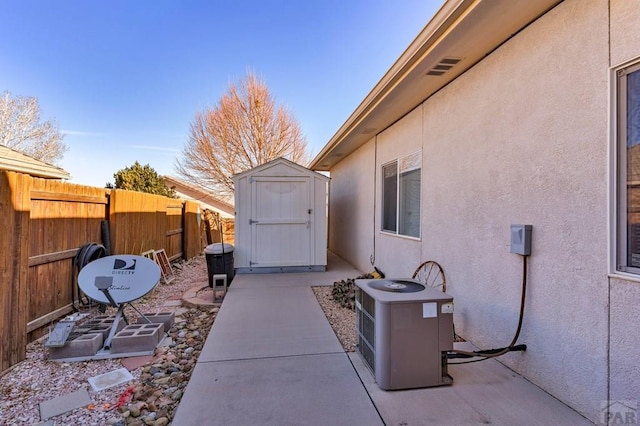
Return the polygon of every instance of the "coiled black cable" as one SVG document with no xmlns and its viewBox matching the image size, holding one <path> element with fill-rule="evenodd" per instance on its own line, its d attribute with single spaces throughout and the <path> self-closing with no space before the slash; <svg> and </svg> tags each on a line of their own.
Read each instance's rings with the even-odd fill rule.
<svg viewBox="0 0 640 426">
<path fill-rule="evenodd" d="M 90 243 L 80 247 L 73 259 L 73 266 L 78 274 L 84 266 L 93 261 L 106 256 L 106 250 L 103 245 L 95 243 Z M 76 274 L 72 274 L 71 283 L 72 307 L 77 312 L 80 305 L 87 306 L 91 305 L 91 303 L 88 299 L 83 300 L 81 296 L 81 291 L 78 284 L 74 280 L 74 275 L 77 277 Z"/>
</svg>

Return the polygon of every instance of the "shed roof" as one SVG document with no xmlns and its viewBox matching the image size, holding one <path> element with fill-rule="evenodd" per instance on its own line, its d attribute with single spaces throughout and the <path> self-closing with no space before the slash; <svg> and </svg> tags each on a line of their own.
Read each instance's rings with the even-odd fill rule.
<svg viewBox="0 0 640 426">
<path fill-rule="evenodd" d="M 46 163 L 7 147 L 0 145 L 0 170 L 5 170 L 23 173 L 36 177 L 52 179 L 70 179 L 70 173 L 59 167 Z"/>
<path fill-rule="evenodd" d="M 469 69 L 525 27 L 563 0 L 447 0 L 435 15 L 314 159 L 309 167 L 315 170 L 327 170 L 415 108 L 435 93 Z"/>
<path fill-rule="evenodd" d="M 319 178 L 330 180 L 327 176 L 300 165 L 284 158 L 281 157 L 263 164 L 256 167 L 237 174 L 232 177 L 234 181 L 248 175 L 258 173 L 276 166 L 281 165 L 294 169 L 301 173 L 313 175 Z"/>
</svg>

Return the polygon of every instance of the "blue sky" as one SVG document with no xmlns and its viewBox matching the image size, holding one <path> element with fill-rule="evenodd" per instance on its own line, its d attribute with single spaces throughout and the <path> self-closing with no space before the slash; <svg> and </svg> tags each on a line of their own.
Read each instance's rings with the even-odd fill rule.
<svg viewBox="0 0 640 426">
<path fill-rule="evenodd" d="M 67 134 L 64 140 L 69 149 L 60 165 L 72 174 L 72 182 L 99 187 L 113 181 L 113 173 L 136 162 L 148 164 L 162 175 L 175 175 L 174 163 L 187 139 L 189 126 L 196 112 L 215 105 L 232 80 L 240 79 L 251 69 L 266 82 L 277 102 L 286 106 L 297 117 L 314 155 L 321 149 L 441 6 L 443 0 L 349 0 L 249 1 L 187 0 L 183 1 L 121 0 L 0 0 L 0 93 L 8 89 L 13 95 L 34 96 L 39 99 L 43 120 L 53 118 Z"/>
</svg>

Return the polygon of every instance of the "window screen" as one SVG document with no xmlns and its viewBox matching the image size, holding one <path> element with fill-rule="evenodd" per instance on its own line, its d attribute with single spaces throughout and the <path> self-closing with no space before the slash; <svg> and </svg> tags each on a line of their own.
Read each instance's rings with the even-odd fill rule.
<svg viewBox="0 0 640 426">
<path fill-rule="evenodd" d="M 383 166 L 382 171 L 383 175 L 382 192 L 383 190 L 382 210 L 382 229 L 386 231 L 397 232 L 397 194 L 398 190 L 397 167 L 397 162 L 395 161 Z"/>
<path fill-rule="evenodd" d="M 418 152 L 387 164 L 382 167 L 383 180 L 382 185 L 383 198 L 382 207 L 382 230 L 408 236 L 420 238 L 421 179 L 421 153 Z"/>
</svg>

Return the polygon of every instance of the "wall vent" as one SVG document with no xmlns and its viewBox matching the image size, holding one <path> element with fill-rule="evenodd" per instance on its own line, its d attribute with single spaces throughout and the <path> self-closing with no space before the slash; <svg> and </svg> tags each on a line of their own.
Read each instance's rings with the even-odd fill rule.
<svg viewBox="0 0 640 426">
<path fill-rule="evenodd" d="M 439 61 L 436 65 L 427 72 L 426 75 L 435 76 L 440 76 L 444 74 L 452 68 L 462 60 L 462 58 L 445 57 Z"/>
</svg>

